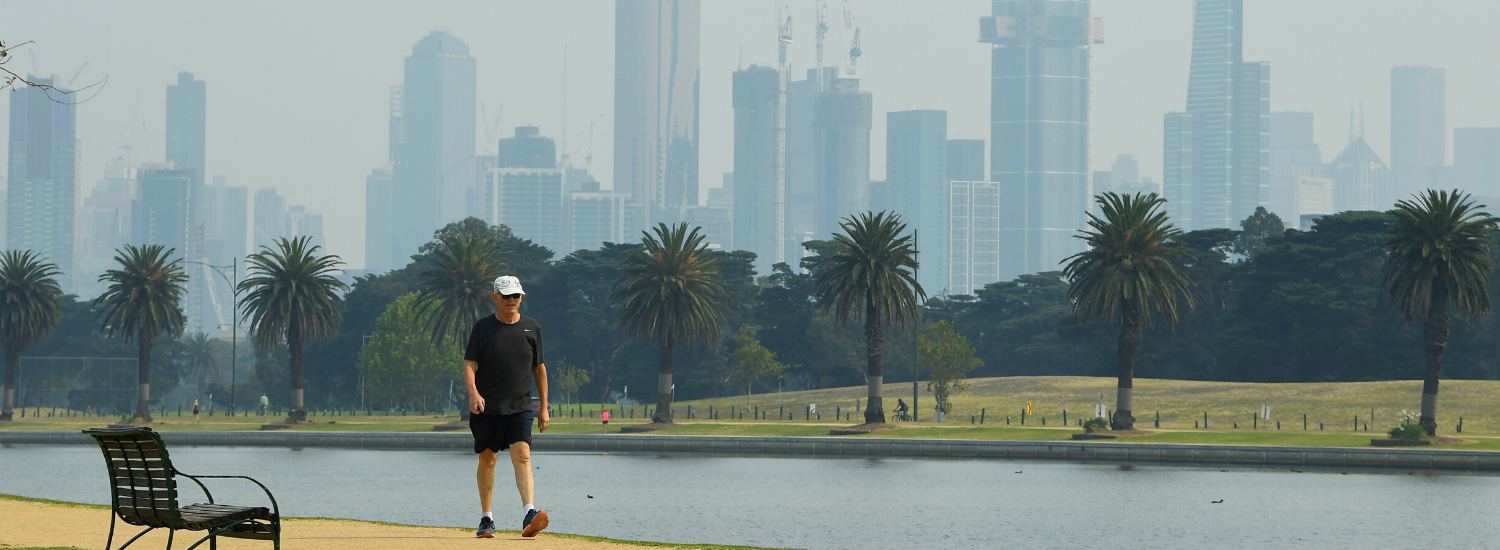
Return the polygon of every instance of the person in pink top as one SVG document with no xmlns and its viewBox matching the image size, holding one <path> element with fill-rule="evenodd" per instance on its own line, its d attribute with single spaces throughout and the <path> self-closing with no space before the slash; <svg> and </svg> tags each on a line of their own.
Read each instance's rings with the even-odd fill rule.
<svg viewBox="0 0 1500 550">
<path fill-rule="evenodd" d="M 603 433 L 607 433 L 607 428 L 609 423 L 610 417 L 610 413 L 606 408 L 602 413 Z"/>
</svg>

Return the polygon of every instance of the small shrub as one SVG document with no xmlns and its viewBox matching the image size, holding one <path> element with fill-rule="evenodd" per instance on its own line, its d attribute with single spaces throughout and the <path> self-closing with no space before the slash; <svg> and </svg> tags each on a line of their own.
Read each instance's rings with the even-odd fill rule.
<svg viewBox="0 0 1500 550">
<path fill-rule="evenodd" d="M 1109 429 L 1107 420 L 1103 418 L 1093 418 L 1082 423 L 1086 433 L 1093 433 L 1101 431 L 1105 431 Z"/>
<path fill-rule="evenodd" d="M 1396 439 L 1425 439 L 1427 435 L 1425 428 L 1418 424 L 1403 423 L 1401 425 L 1391 428 L 1388 433 L 1391 438 Z"/>
</svg>

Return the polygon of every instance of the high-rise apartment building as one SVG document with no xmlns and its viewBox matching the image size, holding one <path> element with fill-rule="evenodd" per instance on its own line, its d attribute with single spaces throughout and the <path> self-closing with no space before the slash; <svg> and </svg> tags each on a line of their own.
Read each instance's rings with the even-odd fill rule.
<svg viewBox="0 0 1500 550">
<path fill-rule="evenodd" d="M 1268 205 L 1270 198 L 1269 148 L 1270 144 L 1269 65 L 1263 62 L 1243 62 L 1243 0 L 1195 0 L 1194 28 L 1186 112 L 1168 113 L 1165 118 L 1164 186 L 1167 209 L 1175 224 L 1186 229 L 1234 228 L 1259 207 Z"/>
<path fill-rule="evenodd" d="M 275 249 L 275 244 L 276 239 L 287 236 L 285 232 L 286 199 L 272 187 L 263 187 L 256 191 L 254 198 L 253 231 L 252 239 L 254 251 L 259 251 L 264 247 Z M 417 250 L 413 247 L 412 254 Z"/>
<path fill-rule="evenodd" d="M 495 168 L 522 168 L 553 169 L 558 167 L 556 145 L 553 139 L 541 136 L 537 126 L 516 126 L 514 137 L 501 139 L 498 143 L 498 153 Z"/>
<path fill-rule="evenodd" d="M 462 218 L 467 209 L 466 200 L 475 184 L 476 122 L 476 62 L 463 41 L 443 31 L 434 31 L 416 43 L 405 63 L 405 76 L 399 99 L 393 94 L 391 140 L 395 163 L 392 176 L 392 203 L 401 207 L 392 209 L 391 258 L 397 262 L 412 254 L 445 224 Z"/>
<path fill-rule="evenodd" d="M 599 191 L 596 184 L 592 189 L 569 194 L 568 203 L 569 243 L 568 252 L 584 249 L 596 249 L 606 242 L 617 243 L 634 241 L 637 233 L 628 232 L 625 226 L 626 218 L 626 205 L 630 198 L 628 194 Z"/>
<path fill-rule="evenodd" d="M 1500 128 L 1454 128 L 1454 163 L 1453 167 L 1454 185 L 1475 195 L 1485 197 L 1493 207 L 1500 207 L 1495 201 L 1500 198 Z"/>
<path fill-rule="evenodd" d="M 980 19 L 980 41 L 992 44 L 992 75 L 990 180 L 999 183 L 1003 209 L 1001 277 L 1059 269 L 1059 261 L 1082 249 L 1074 234 L 1084 227 L 1089 195 L 1089 162 L 1090 48 L 1102 40 L 1102 22 L 1092 19 L 1089 0 L 995 0 L 991 16 Z"/>
<path fill-rule="evenodd" d="M 700 8 L 700 0 L 617 0 L 615 7 L 614 191 L 630 193 L 640 212 L 636 229 L 681 219 L 681 208 L 698 204 Z"/>
<path fill-rule="evenodd" d="M 944 292 L 948 282 L 949 205 L 951 192 L 947 170 L 947 112 L 940 110 L 913 110 L 887 113 L 887 164 L 885 185 L 886 208 L 900 215 L 910 231 L 915 234 L 918 260 L 922 267 L 918 272 L 918 281 L 930 296 Z"/>
<path fill-rule="evenodd" d="M 1109 190 L 1126 189 L 1132 184 L 1140 183 L 1140 166 L 1138 160 L 1131 154 L 1119 154 L 1111 166 L 1111 178 Z M 1103 191 L 1097 188 L 1093 190 L 1096 195 Z"/>
<path fill-rule="evenodd" d="M 284 228 L 282 234 L 286 238 L 310 237 L 310 246 L 322 247 L 321 254 L 328 254 L 323 229 L 323 214 L 308 211 L 304 205 L 289 205 L 283 217 Z"/>
<path fill-rule="evenodd" d="M 139 172 L 137 197 L 132 208 L 132 241 L 137 245 L 160 245 L 173 252 L 173 257 L 181 259 L 198 259 L 193 253 L 189 216 L 192 197 L 191 193 L 194 176 L 191 171 L 172 168 L 150 168 Z"/>
<path fill-rule="evenodd" d="M 17 86 L 10 91 L 9 132 L 9 155 L 6 200 L 6 240 L 8 249 L 34 251 L 57 266 L 62 273 L 59 281 L 65 292 L 73 292 L 78 285 L 75 267 L 75 203 L 79 157 L 76 133 L 76 109 L 73 104 L 52 101 L 43 89 L 27 86 Z M 30 82 L 53 86 L 55 78 L 30 77 Z"/>
<path fill-rule="evenodd" d="M 732 103 L 734 111 L 733 235 L 730 240 L 735 248 L 754 252 L 757 256 L 755 267 L 757 273 L 769 273 L 776 260 L 778 250 L 786 246 L 777 240 L 777 224 L 787 227 L 787 202 L 777 202 L 777 141 L 779 72 L 771 67 L 752 65 L 748 69 L 733 72 Z"/>
<path fill-rule="evenodd" d="M 78 267 L 80 284 L 76 291 L 79 296 L 89 298 L 96 296 L 104 290 L 105 285 L 97 282 L 97 277 L 108 269 L 113 268 L 113 259 L 119 247 L 132 242 L 132 226 L 130 216 L 136 191 L 137 168 L 122 158 L 118 157 L 107 161 L 103 178 L 95 184 L 89 195 L 83 202 L 79 215 L 84 225 L 79 240 Z"/>
<path fill-rule="evenodd" d="M 983 181 L 953 181 L 947 185 L 951 191 L 948 201 L 951 214 L 949 218 L 947 261 L 947 281 L 942 290 L 950 295 L 972 295 L 986 285 L 1000 280 L 1000 193 L 998 183 Z M 927 291 L 934 293 L 939 290 L 934 289 Z"/>
<path fill-rule="evenodd" d="M 947 141 L 946 156 L 946 170 L 947 178 L 952 181 L 984 181 L 987 176 L 985 160 L 986 156 L 985 144 L 984 140 L 974 139 L 951 139 Z"/>
<path fill-rule="evenodd" d="M 1395 194 L 1397 199 L 1404 199 L 1424 189 L 1430 188 L 1441 189 L 1446 187 L 1446 155 L 1445 68 L 1426 66 L 1398 66 L 1391 69 L 1391 135 L 1390 164 L 1395 180 Z"/>
<path fill-rule="evenodd" d="M 194 191 L 198 191 L 205 183 L 206 119 L 206 82 L 194 79 L 192 72 L 178 72 L 177 84 L 167 86 L 166 131 L 165 159 L 177 169 L 190 171 L 194 178 Z"/>
<path fill-rule="evenodd" d="M 555 169 L 525 168 L 497 168 L 490 171 L 488 180 L 480 194 L 480 203 L 486 206 L 484 219 L 494 225 L 505 225 L 518 237 L 530 240 L 553 251 L 559 257 L 569 252 L 568 224 L 562 171 Z"/>
</svg>

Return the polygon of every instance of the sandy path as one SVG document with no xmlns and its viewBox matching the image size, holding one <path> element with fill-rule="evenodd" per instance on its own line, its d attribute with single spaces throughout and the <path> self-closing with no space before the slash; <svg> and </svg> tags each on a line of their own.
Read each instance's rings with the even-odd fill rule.
<svg viewBox="0 0 1500 550">
<path fill-rule="evenodd" d="M 540 550 L 573 550 L 641 549 L 638 545 L 594 541 L 545 533 L 533 539 L 522 539 L 517 531 L 497 532 L 495 539 L 476 539 L 470 529 L 401 526 L 345 520 L 314 520 L 290 519 L 283 522 L 282 549 L 370 550 L 403 549 L 522 548 Z M 108 534 L 111 511 L 100 508 L 0 499 L 0 547 L 35 547 L 68 546 L 83 548 L 103 548 Z M 270 549 L 272 544 L 265 541 L 220 538 L 219 549 Z M 162 530 L 156 530 L 134 543 L 131 548 L 164 548 L 167 534 Z M 115 547 L 142 529 L 117 522 Z M 179 532 L 173 544 L 173 548 L 185 548 L 201 537 L 203 533 Z M 209 548 L 207 542 L 198 548 Z"/>
</svg>

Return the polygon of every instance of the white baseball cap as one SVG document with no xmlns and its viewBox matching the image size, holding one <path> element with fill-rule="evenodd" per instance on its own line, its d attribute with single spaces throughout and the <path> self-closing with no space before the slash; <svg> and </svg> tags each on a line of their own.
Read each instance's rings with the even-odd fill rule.
<svg viewBox="0 0 1500 550">
<path fill-rule="evenodd" d="M 502 295 L 525 294 L 521 284 L 516 276 L 498 276 L 494 281 L 494 292 Z"/>
</svg>

